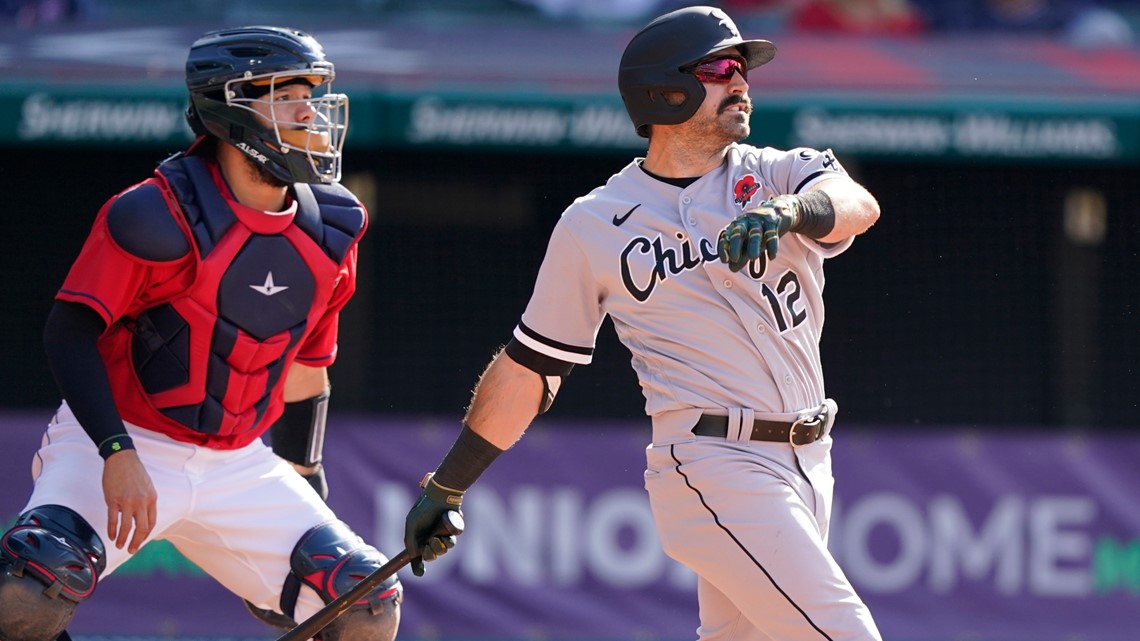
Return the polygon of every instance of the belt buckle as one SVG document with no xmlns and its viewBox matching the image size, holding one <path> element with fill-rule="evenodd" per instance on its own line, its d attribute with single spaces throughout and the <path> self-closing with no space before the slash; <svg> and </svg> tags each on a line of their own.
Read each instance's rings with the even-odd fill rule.
<svg viewBox="0 0 1140 641">
<path fill-rule="evenodd" d="M 792 447 L 796 447 L 813 443 L 819 440 L 823 434 L 823 430 L 826 420 L 826 412 L 810 417 L 801 417 L 792 423 L 789 429 L 789 442 Z M 801 442 L 797 442 L 797 428 L 804 427 L 808 429 L 805 435 L 806 439 Z"/>
</svg>

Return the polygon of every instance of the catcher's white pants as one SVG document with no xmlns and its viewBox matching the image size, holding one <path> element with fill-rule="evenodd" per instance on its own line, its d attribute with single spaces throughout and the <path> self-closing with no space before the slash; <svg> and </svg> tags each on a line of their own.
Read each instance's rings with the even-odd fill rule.
<svg viewBox="0 0 1140 641">
<path fill-rule="evenodd" d="M 289 557 L 299 538 L 313 526 L 337 518 L 306 481 L 259 439 L 238 450 L 214 450 L 174 440 L 162 434 L 125 424 L 157 493 L 157 525 L 147 540 L 164 539 L 233 593 L 261 608 L 279 611 L 279 596 L 290 567 Z M 65 403 L 50 423 L 33 462 L 34 491 L 24 509 L 47 504 L 63 505 L 79 513 L 99 534 L 107 550 L 105 577 L 130 558 L 126 548 L 117 549 L 106 533 L 107 511 L 102 488 L 103 462 L 93 444 Z M 302 586 L 294 617 L 300 622 L 323 606 L 323 601 L 310 588 Z"/>
</svg>

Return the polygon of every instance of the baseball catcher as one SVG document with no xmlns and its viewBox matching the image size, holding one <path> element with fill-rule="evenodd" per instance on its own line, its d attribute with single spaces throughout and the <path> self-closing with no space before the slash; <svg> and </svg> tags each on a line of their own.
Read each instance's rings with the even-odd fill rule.
<svg viewBox="0 0 1140 641">
<path fill-rule="evenodd" d="M 358 243 L 368 223 L 361 201 L 339 183 L 348 97 L 330 91 L 335 69 L 313 36 L 285 27 L 248 27 L 209 32 L 192 44 L 185 67 L 190 103 L 186 118 L 198 138 L 190 148 L 163 161 L 152 176 L 114 195 L 97 214 L 91 232 L 55 298 L 43 335 L 47 358 L 63 398 L 34 457 L 34 490 L 15 526 L 0 537 L 0 640 L 49 641 L 68 638 L 65 630 L 75 611 L 102 582 L 148 541 L 163 538 L 271 623 L 289 628 L 350 589 L 388 559 L 337 518 L 322 499 L 321 445 L 331 391 L 327 368 L 336 358 L 339 314 L 356 289 Z M 322 641 L 392 641 L 398 628 L 402 587 L 394 576 L 368 593 L 318 635 Z M 271 429 L 272 449 L 259 437 Z"/>
</svg>

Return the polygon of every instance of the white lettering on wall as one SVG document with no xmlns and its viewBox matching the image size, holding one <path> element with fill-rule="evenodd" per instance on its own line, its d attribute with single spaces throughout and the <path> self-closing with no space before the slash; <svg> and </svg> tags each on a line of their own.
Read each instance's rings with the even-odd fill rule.
<svg viewBox="0 0 1140 641">
<path fill-rule="evenodd" d="M 1042 497 L 1036 504 L 1036 508 L 1029 516 L 1028 530 L 1030 537 L 1036 544 L 1031 548 L 1028 561 L 1030 585 L 1034 593 L 1046 596 L 1070 597 L 1090 594 L 1093 582 L 1090 561 L 1092 550 L 1092 536 L 1080 527 L 1091 523 L 1096 516 L 1096 504 L 1088 497 L 1067 497 Z"/>
<path fill-rule="evenodd" d="M 1025 513 L 1024 500 L 1016 496 L 1003 497 L 993 507 L 984 521 L 975 528 L 960 501 L 955 496 L 941 495 L 933 498 L 929 505 L 932 540 L 928 585 L 933 593 L 949 593 L 957 587 L 960 574 L 970 580 L 984 581 L 991 573 L 996 589 L 1003 594 L 1016 594 L 1022 588 L 1024 571 L 1024 542 L 1023 528 Z"/>
<path fill-rule="evenodd" d="M 870 590 L 878 592 L 896 592 L 914 584 L 920 575 L 928 553 L 929 537 L 921 514 L 916 507 L 903 497 L 890 494 L 875 494 L 855 503 L 845 515 L 842 525 L 833 519 L 831 545 L 842 549 L 845 572 L 852 577 L 858 577 Z M 877 559 L 872 556 L 869 542 L 875 533 L 882 534 L 884 528 L 898 543 L 898 553 L 892 559 Z"/>
<path fill-rule="evenodd" d="M 903 493 L 883 492 L 865 495 L 848 505 L 836 505 L 829 544 L 857 590 L 889 594 L 918 589 L 941 595 L 989 584 L 997 594 L 1079 598 L 1092 594 L 1093 523 L 1098 509 L 1092 496 L 1003 496 L 988 506 L 967 505 L 956 495 L 940 494 L 921 501 Z M 507 581 L 528 587 L 577 585 L 589 580 L 628 590 L 663 583 L 690 592 L 696 580 L 690 571 L 667 558 L 661 550 L 646 496 L 641 488 L 617 487 L 589 496 L 572 486 L 517 485 L 503 490 L 479 484 L 470 491 L 463 505 L 468 530 L 460 537 L 461 554 L 448 554 L 433 563 L 422 581 L 436 581 L 456 572 L 472 583 L 486 585 Z M 382 551 L 402 549 L 404 518 L 415 497 L 403 486 L 381 483 L 375 490 L 376 519 L 374 539 Z"/>
<path fill-rule="evenodd" d="M 172 102 L 148 100 L 56 99 L 47 94 L 38 93 L 27 96 L 22 106 L 18 134 L 21 140 L 108 141 L 162 141 L 174 136 L 191 139 L 192 135 L 184 119 L 183 108 Z"/>
</svg>

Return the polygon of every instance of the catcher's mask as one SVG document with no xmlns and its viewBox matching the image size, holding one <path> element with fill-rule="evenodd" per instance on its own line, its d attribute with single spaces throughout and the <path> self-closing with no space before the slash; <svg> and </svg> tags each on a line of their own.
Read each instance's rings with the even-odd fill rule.
<svg viewBox="0 0 1140 641">
<path fill-rule="evenodd" d="M 334 65 L 326 59 L 321 45 L 309 34 L 291 29 L 255 26 L 209 32 L 200 37 L 191 47 L 186 64 L 186 80 L 190 98 L 187 120 L 196 135 L 212 135 L 236 147 L 283 182 L 330 183 L 340 180 L 342 152 L 348 121 L 348 96 L 329 92 L 334 75 Z M 312 91 L 303 98 L 288 97 L 282 88 L 303 81 Z M 312 110 L 310 119 L 287 119 L 286 114 L 310 113 L 307 109 L 295 109 L 300 105 Z"/>
<path fill-rule="evenodd" d="M 685 122 L 697 112 L 706 95 L 704 84 L 689 70 L 697 61 L 735 47 L 746 60 L 749 70 L 769 62 L 775 56 L 776 47 L 768 40 L 743 40 L 734 22 L 722 9 L 706 6 L 693 6 L 674 11 L 656 18 L 633 37 L 624 51 L 619 66 L 618 82 L 620 93 L 628 113 L 639 135 L 648 138 L 648 124 L 674 125 Z M 671 104 L 664 98 L 666 92 L 680 92 L 685 99 L 678 104 Z"/>
</svg>

